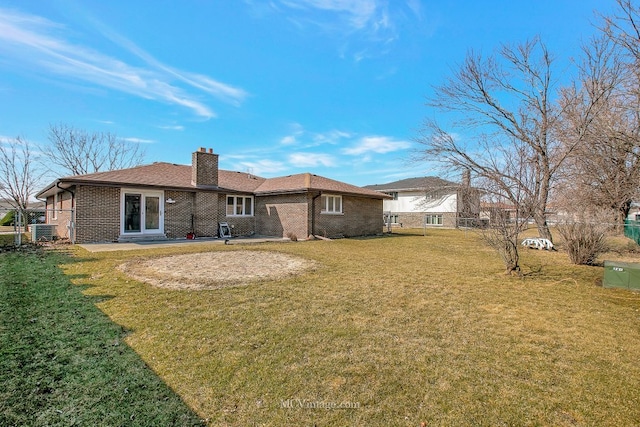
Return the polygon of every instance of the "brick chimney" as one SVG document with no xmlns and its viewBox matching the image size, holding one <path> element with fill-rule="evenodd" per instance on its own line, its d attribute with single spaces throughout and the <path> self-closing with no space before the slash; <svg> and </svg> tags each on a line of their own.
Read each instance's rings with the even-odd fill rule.
<svg viewBox="0 0 640 427">
<path fill-rule="evenodd" d="M 213 153 L 213 149 L 209 148 L 208 150 L 201 146 L 197 151 L 192 153 L 192 184 L 196 186 L 218 186 L 218 155 Z"/>
<path fill-rule="evenodd" d="M 467 187 L 467 188 L 471 186 L 471 174 L 470 170 L 465 168 L 462 173 L 462 176 L 461 183 L 463 187 Z"/>
</svg>

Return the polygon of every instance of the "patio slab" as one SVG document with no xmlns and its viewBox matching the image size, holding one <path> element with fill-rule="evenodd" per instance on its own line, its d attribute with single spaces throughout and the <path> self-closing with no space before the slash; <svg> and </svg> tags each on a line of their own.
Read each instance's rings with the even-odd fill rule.
<svg viewBox="0 0 640 427">
<path fill-rule="evenodd" d="M 291 240 L 285 238 L 271 237 L 261 237 L 243 238 L 239 237 L 230 239 L 214 238 L 199 238 L 191 240 L 183 239 L 156 241 L 123 242 L 80 244 L 77 245 L 90 252 L 100 252 L 117 251 L 138 250 L 170 247 L 191 246 L 209 244 L 225 244 L 225 240 L 229 244 L 246 244 L 268 242 L 286 242 Z"/>
</svg>

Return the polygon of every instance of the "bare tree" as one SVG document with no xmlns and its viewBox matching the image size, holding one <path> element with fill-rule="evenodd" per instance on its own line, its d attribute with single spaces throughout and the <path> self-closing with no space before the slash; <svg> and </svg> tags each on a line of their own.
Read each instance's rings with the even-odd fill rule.
<svg viewBox="0 0 640 427">
<path fill-rule="evenodd" d="M 506 189 L 507 197 L 501 195 L 505 190 L 501 184 L 497 185 L 495 181 L 488 179 L 484 179 L 483 188 L 487 190 L 484 196 L 485 209 L 489 214 L 489 222 L 487 227 L 481 230 L 481 237 L 487 244 L 498 252 L 505 266 L 505 274 L 512 275 L 512 274 L 521 275 L 519 260 L 519 236 L 526 227 L 528 216 L 522 217 L 520 200 L 523 193 L 516 187 Z"/>
<path fill-rule="evenodd" d="M 617 16 L 605 17 L 601 34 L 583 48 L 583 60 L 579 65 L 580 77 L 576 85 L 564 91 L 561 100 L 564 112 L 562 133 L 566 144 L 575 144 L 576 139 L 581 141 L 567 163 L 562 187 L 563 197 L 579 201 L 580 210 L 585 204 L 613 212 L 615 223 L 622 225 L 629 212 L 632 200 L 639 196 L 640 168 L 640 79 L 638 67 L 640 63 L 640 34 L 636 24 L 640 21 L 640 10 L 629 1 L 617 0 L 621 10 Z"/>
<path fill-rule="evenodd" d="M 24 214 L 28 208 L 30 199 L 35 193 L 40 181 L 42 174 L 37 168 L 34 153 L 28 141 L 20 137 L 10 140 L 0 141 L 0 195 L 7 200 L 14 208 L 19 210 Z"/>
<path fill-rule="evenodd" d="M 132 167 L 142 163 L 145 153 L 138 144 L 130 143 L 118 138 L 111 132 L 90 132 L 72 127 L 66 124 L 50 125 L 48 134 L 49 144 L 43 150 L 48 163 L 59 167 L 73 175 L 77 175 Z"/>
<path fill-rule="evenodd" d="M 553 60 L 545 45 L 538 38 L 516 46 L 505 46 L 496 54 L 486 57 L 470 52 L 459 70 L 443 85 L 435 88 L 435 94 L 426 104 L 441 113 L 453 113 L 458 117 L 446 128 L 435 120 L 426 119 L 417 141 L 425 146 L 419 158 L 426 159 L 437 159 L 449 168 L 470 170 L 474 175 L 495 184 L 492 188 L 534 219 L 541 237 L 552 240 L 546 217 L 547 205 L 555 175 L 571 148 L 557 139 L 556 128 L 560 112 L 554 102 Z M 458 135 L 468 135 L 474 142 L 468 143 Z M 514 190 L 520 195 L 516 201 Z"/>
</svg>

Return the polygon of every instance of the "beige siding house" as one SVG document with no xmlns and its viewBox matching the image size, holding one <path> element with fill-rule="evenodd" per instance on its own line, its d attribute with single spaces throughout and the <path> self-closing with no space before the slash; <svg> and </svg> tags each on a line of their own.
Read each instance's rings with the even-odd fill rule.
<svg viewBox="0 0 640 427">
<path fill-rule="evenodd" d="M 218 169 L 218 155 L 202 148 L 192 154 L 192 165 L 179 165 L 161 162 L 126 169 L 60 178 L 42 190 L 36 197 L 46 200 L 48 223 L 57 225 L 59 237 L 67 233 L 72 222 L 77 243 L 196 237 L 219 237 L 221 223 L 227 223 L 233 236 L 260 235 L 304 239 L 314 235 L 329 237 L 346 237 L 379 234 L 382 230 L 383 199 L 388 197 L 382 193 L 307 173 L 268 179 L 241 172 Z"/>
</svg>

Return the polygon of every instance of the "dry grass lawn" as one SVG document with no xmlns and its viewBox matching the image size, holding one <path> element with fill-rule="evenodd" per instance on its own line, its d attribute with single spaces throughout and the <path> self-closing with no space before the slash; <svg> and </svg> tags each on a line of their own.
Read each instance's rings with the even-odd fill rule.
<svg viewBox="0 0 640 427">
<path fill-rule="evenodd" d="M 432 230 L 425 237 L 420 230 L 378 238 L 249 245 L 217 245 L 132 252 L 89 253 L 76 248 L 78 262 L 62 266 L 77 284 L 90 285 L 85 294 L 109 296 L 97 305 L 114 321 L 130 330 L 126 343 L 211 426 L 356 425 L 378 426 L 485 425 L 619 426 L 640 424 L 640 294 L 597 286 L 603 268 L 570 265 L 564 252 L 522 250 L 523 279 L 505 276 L 498 255 L 485 247 L 474 233 L 457 230 Z M 282 260 L 307 260 L 312 268 L 278 277 L 245 282 L 253 269 L 248 265 L 228 267 L 236 255 L 274 254 L 274 266 Z M 208 280 L 195 279 L 196 269 L 182 276 L 176 270 L 193 251 Z M 144 283 L 140 274 L 130 269 L 138 265 L 148 279 L 180 282 L 199 289 L 175 289 Z M 606 255 L 607 259 L 640 260 L 637 255 L 620 250 Z M 152 267 L 170 260 L 175 263 L 164 272 Z M 225 270 L 225 281 L 216 283 L 215 272 Z M 232 279 L 245 286 L 218 286 Z M 127 262 L 126 273 L 117 268 Z"/>
</svg>

